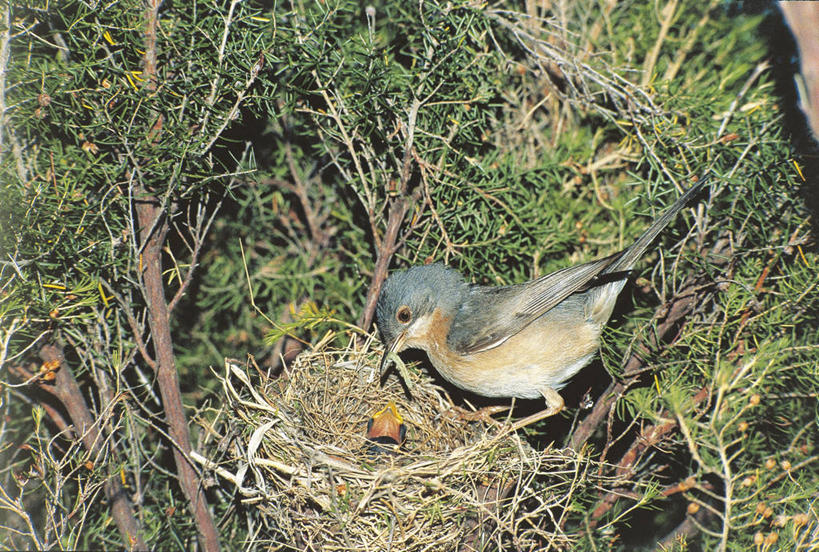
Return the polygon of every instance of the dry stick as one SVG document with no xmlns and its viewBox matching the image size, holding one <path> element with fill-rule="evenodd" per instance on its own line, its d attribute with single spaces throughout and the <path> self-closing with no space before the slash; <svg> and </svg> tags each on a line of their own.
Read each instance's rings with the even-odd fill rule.
<svg viewBox="0 0 819 552">
<path fill-rule="evenodd" d="M 157 366 L 156 373 L 170 437 L 175 444 L 172 449 L 181 488 L 191 506 L 202 547 L 207 552 L 219 551 L 219 535 L 207 505 L 198 475 L 188 456 L 192 448 L 177 375 L 169 318 L 162 275 L 162 249 L 169 227 L 168 217 L 162 212 L 161 201 L 140 185 L 134 205 L 138 220 L 142 254 L 142 285 L 147 304 L 149 322 Z M 160 0 L 149 0 L 145 15 L 146 22 L 144 68 L 148 91 L 156 90 L 156 38 Z"/>
<path fill-rule="evenodd" d="M 643 451 L 660 443 L 663 437 L 675 429 L 678 425 L 676 419 L 673 419 L 673 414 L 667 411 L 662 411 L 659 418 L 663 420 L 669 420 L 663 423 L 651 425 L 641 431 L 641 435 L 639 439 L 635 440 L 623 456 L 617 466 L 617 476 L 630 477 L 634 474 L 634 467 L 637 463 Z M 691 407 L 692 409 L 697 406 L 708 398 L 711 390 L 710 384 L 702 387 L 698 393 L 693 397 Z"/>
<path fill-rule="evenodd" d="M 400 227 L 409 206 L 407 197 L 400 196 L 391 200 L 387 227 L 381 246 L 377 253 L 377 257 L 366 301 L 364 310 L 358 322 L 360 328 L 368 329 L 373 319 L 376 303 L 383 283 L 386 278 L 389 264 L 393 253 Z"/>
<path fill-rule="evenodd" d="M 662 82 L 673 82 L 682 65 L 688 60 L 689 55 L 695 46 L 701 45 L 701 33 L 711 20 L 711 15 L 721 2 L 721 0 L 711 0 L 700 19 L 696 24 L 689 32 L 682 46 L 678 48 L 675 54 L 673 62 L 667 67 L 664 76 L 659 80 Z"/>
<path fill-rule="evenodd" d="M 130 308 L 130 303 L 125 300 L 122 295 L 117 292 L 114 287 L 109 284 L 106 279 L 101 277 L 100 282 L 105 288 L 116 300 L 125 316 L 138 350 L 146 363 L 152 370 L 157 371 L 156 363 L 147 350 L 146 344 L 142 337 L 142 331 L 133 313 Z"/>
<path fill-rule="evenodd" d="M 100 454 L 100 444 L 104 441 L 83 397 L 82 392 L 65 360 L 62 350 L 56 346 L 48 344 L 41 349 L 40 356 L 46 362 L 60 363 L 56 370 L 53 388 L 49 389 L 62 403 L 76 429 L 76 434 L 81 435 L 84 446 L 94 458 Z M 125 548 L 129 550 L 149 550 L 143 539 L 141 529 L 134 515 L 132 505 L 117 475 L 112 473 L 103 485 L 104 493 L 110 505 L 112 516 L 122 536 Z"/>
<path fill-rule="evenodd" d="M 194 242 L 191 254 L 191 259 L 189 267 L 183 280 L 172 299 L 168 303 L 168 311 L 171 313 L 182 298 L 193 279 L 193 275 L 198 266 L 198 261 L 205 238 L 219 211 L 228 192 L 226 190 L 223 196 L 217 202 L 213 208 L 210 216 L 206 220 L 203 212 L 197 213 L 197 219 L 192 233 Z M 235 182 L 235 177 L 232 177 L 227 187 L 229 190 Z"/>
<path fill-rule="evenodd" d="M 8 64 L 10 57 L 10 43 L 12 38 L 11 17 L 11 3 L 7 1 L 0 17 L 0 26 L 3 30 L 0 36 L 0 157 L 8 151 L 9 146 L 4 145 L 4 136 L 7 135 L 14 160 L 19 181 L 24 184 L 28 179 L 26 168 L 21 147 L 13 131 L 6 123 L 6 113 L 9 108 L 6 104 L 6 80 Z"/>
</svg>

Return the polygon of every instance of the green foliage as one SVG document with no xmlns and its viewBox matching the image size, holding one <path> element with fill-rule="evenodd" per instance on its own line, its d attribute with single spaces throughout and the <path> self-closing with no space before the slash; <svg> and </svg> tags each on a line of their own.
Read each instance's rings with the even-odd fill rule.
<svg viewBox="0 0 819 552">
<path fill-rule="evenodd" d="M 3 412 L 12 419 L 4 438 L 35 451 L 31 459 L 12 448 L 5 450 L 3 489 L 12 493 L 14 472 L 28 472 L 31 462 L 42 467 L 20 490 L 21 499 L 10 509 L 13 529 L 3 544 L 12 548 L 46 547 L 88 548 L 123 546 L 100 492 L 101 481 L 120 476 L 129 492 L 140 492 L 146 530 L 163 524 L 168 500 L 177 487 L 167 471 L 155 479 L 144 473 L 146 463 L 167 461 L 168 449 L 151 434 L 162 414 L 146 365 L 137 350 L 137 339 L 147 341 L 139 229 L 133 206 L 151 195 L 159 197 L 177 232 L 167 266 L 167 288 L 172 295 L 185 277 L 184 257 L 205 234 L 215 205 L 253 165 L 248 152 L 220 138 L 227 127 L 237 123 L 239 98 L 251 92 L 254 72 L 269 37 L 257 7 L 240 5 L 231 10 L 190 4 L 162 13 L 154 87 L 145 71 L 145 5 L 134 1 L 104 7 L 82 2 L 61 2 L 58 9 L 39 3 L 5 5 L 12 25 L 5 35 L 11 50 L 4 82 L 4 146 L 0 179 L 2 274 L 2 367 L 28 366 L 45 340 L 60 338 L 66 345 L 70 367 L 97 406 L 95 415 L 113 436 L 102 457 L 92 459 L 79 441 L 59 437 L 56 453 L 49 443 L 66 419 L 59 409 L 33 432 L 24 418 L 14 416 L 27 407 L 5 386 Z M 26 508 L 45 502 L 32 526 L 19 523 Z M 183 542 L 196 535 L 189 516 L 176 523 Z M 13 376 L 4 370 L 2 380 L 20 390 L 21 367 Z M 255 98 L 255 108 L 267 107 L 267 99 Z M 88 460 L 94 467 L 90 473 L 80 466 Z M 29 433 L 38 440 L 27 444 Z"/>
<path fill-rule="evenodd" d="M 593 451 L 613 454 L 640 439 L 638 428 L 674 422 L 675 428 L 630 467 L 639 496 L 595 518 L 599 496 L 584 495 L 566 517 L 566 529 L 584 535 L 578 548 L 653 546 L 654 538 L 629 529 L 638 503 L 663 537 L 675 525 L 654 510 L 670 503 L 662 492 L 691 479 L 682 496 L 704 513 L 690 549 L 748 550 L 758 537 L 777 533 L 781 549 L 805 546 L 815 533 L 817 384 L 817 254 L 806 238 L 808 214 L 797 192 L 810 170 L 790 143 L 773 77 L 762 65 L 769 51 L 756 29 L 772 14 L 750 15 L 718 2 L 612 4 L 588 0 L 526 14 L 518 8 L 466 2 L 378 2 L 369 6 L 338 0 L 304 3 L 171 3 L 160 10 L 155 87 L 145 74 L 145 6 L 131 0 L 104 6 L 78 1 L 10 5 L 9 57 L 3 90 L 3 147 L 0 162 L 0 354 L 6 427 L 0 488 L 17 494 L 16 473 L 32 474 L 18 502 L 2 503 L 16 516 L 4 546 L 21 548 L 46 537 L 68 548 L 120 545 L 99 492 L 102 479 L 119 474 L 134 495 L 152 547 L 188 548 L 196 532 L 189 516 L 165 515 L 169 507 L 185 508 L 172 472 L 169 447 L 156 436 L 162 410 L 139 341 L 152 346 L 146 329 L 140 242 L 133 206 L 148 194 L 159 197 L 172 225 L 163 266 L 169 301 L 197 267 L 173 315 L 177 364 L 189 406 L 200 407 L 214 386 L 207 367 L 249 353 L 275 367 L 284 336 L 309 344 L 327 337 L 346 345 L 362 309 L 395 198 L 409 200 L 392 267 L 445 259 L 478 283 L 507 284 L 614 252 L 637 236 L 692 175 L 713 171 L 713 189 L 698 217 L 680 216 L 641 265 L 641 279 L 605 334 L 601 364 L 619 378 L 632 354 L 638 354 L 651 375 L 635 380 L 616 408 L 611 435 L 594 434 Z M 112 439 L 105 456 L 88 471 L 80 444 L 60 436 L 58 455 L 47 443 L 61 428 L 31 419 L 33 396 L 10 369 L 37 362 L 37 347 L 56 334 L 66 342 L 71 366 Z M 701 275 L 698 304 L 671 344 L 654 342 L 658 308 L 689 284 L 689 275 Z M 221 520 L 226 548 L 248 539 L 247 510 L 236 507 L 230 493 L 218 488 L 209 497 Z M 568 433 L 547 433 L 548 440 L 567 441 Z M 81 511 L 69 497 L 88 497 Z M 47 534 L 38 526 L 58 519 Z M 24 512 L 38 522 L 29 529 Z"/>
</svg>

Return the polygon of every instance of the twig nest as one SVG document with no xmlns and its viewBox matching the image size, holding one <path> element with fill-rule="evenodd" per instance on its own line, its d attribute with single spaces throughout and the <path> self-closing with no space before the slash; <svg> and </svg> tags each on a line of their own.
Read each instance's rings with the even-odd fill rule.
<svg viewBox="0 0 819 552">
<path fill-rule="evenodd" d="M 383 387 L 378 383 L 378 354 L 370 351 L 324 350 L 301 354 L 282 378 L 268 378 L 254 365 L 227 360 L 221 376 L 225 402 L 207 431 L 216 438 L 207 441 L 205 466 L 214 470 L 230 491 L 236 493 L 249 510 L 258 514 L 255 539 L 302 550 L 449 550 L 569 547 L 573 538 L 564 531 L 564 516 L 576 494 L 593 488 L 610 487 L 615 482 L 601 478 L 590 460 L 570 450 L 535 450 L 506 424 L 468 421 L 456 411 L 444 392 L 413 370 L 413 397 L 409 400 L 397 378 L 390 378 Z M 403 446 L 385 449 L 366 438 L 367 420 L 393 401 L 407 431 Z"/>
</svg>

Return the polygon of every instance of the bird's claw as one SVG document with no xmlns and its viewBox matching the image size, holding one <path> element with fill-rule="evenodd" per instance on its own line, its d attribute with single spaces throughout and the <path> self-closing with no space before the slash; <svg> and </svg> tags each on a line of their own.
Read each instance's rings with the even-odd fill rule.
<svg viewBox="0 0 819 552">
<path fill-rule="evenodd" d="M 493 415 L 501 412 L 508 411 L 511 407 L 499 405 L 483 407 L 475 411 L 470 411 L 454 404 L 453 408 L 458 418 L 458 419 L 466 421 L 481 421 L 488 425 L 492 425 L 500 423 L 492 417 Z"/>
</svg>

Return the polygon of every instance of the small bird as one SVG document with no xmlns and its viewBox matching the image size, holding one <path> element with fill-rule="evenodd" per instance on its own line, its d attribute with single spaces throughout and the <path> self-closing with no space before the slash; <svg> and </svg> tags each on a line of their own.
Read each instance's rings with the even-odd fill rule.
<svg viewBox="0 0 819 552">
<path fill-rule="evenodd" d="M 376 304 L 376 320 L 385 350 L 381 362 L 382 373 L 395 353 L 411 348 L 424 350 L 439 373 L 457 387 L 488 397 L 545 398 L 547 409 L 527 419 L 527 424 L 554 415 L 564 407 L 564 401 L 558 392 L 577 372 L 591 361 L 599 347 L 601 332 L 634 265 L 654 239 L 706 184 L 707 179 L 702 179 L 691 187 L 629 247 L 608 257 L 563 269 L 521 284 L 506 286 L 481 286 L 468 284 L 459 272 L 440 263 L 414 267 L 394 273 L 385 281 Z"/>
<path fill-rule="evenodd" d="M 374 452 L 384 452 L 388 450 L 377 445 L 389 445 L 393 447 L 400 447 L 404 442 L 406 435 L 406 426 L 394 402 L 390 400 L 387 406 L 373 415 L 367 422 L 367 427 L 366 438 L 373 443 L 371 450 Z"/>
</svg>

